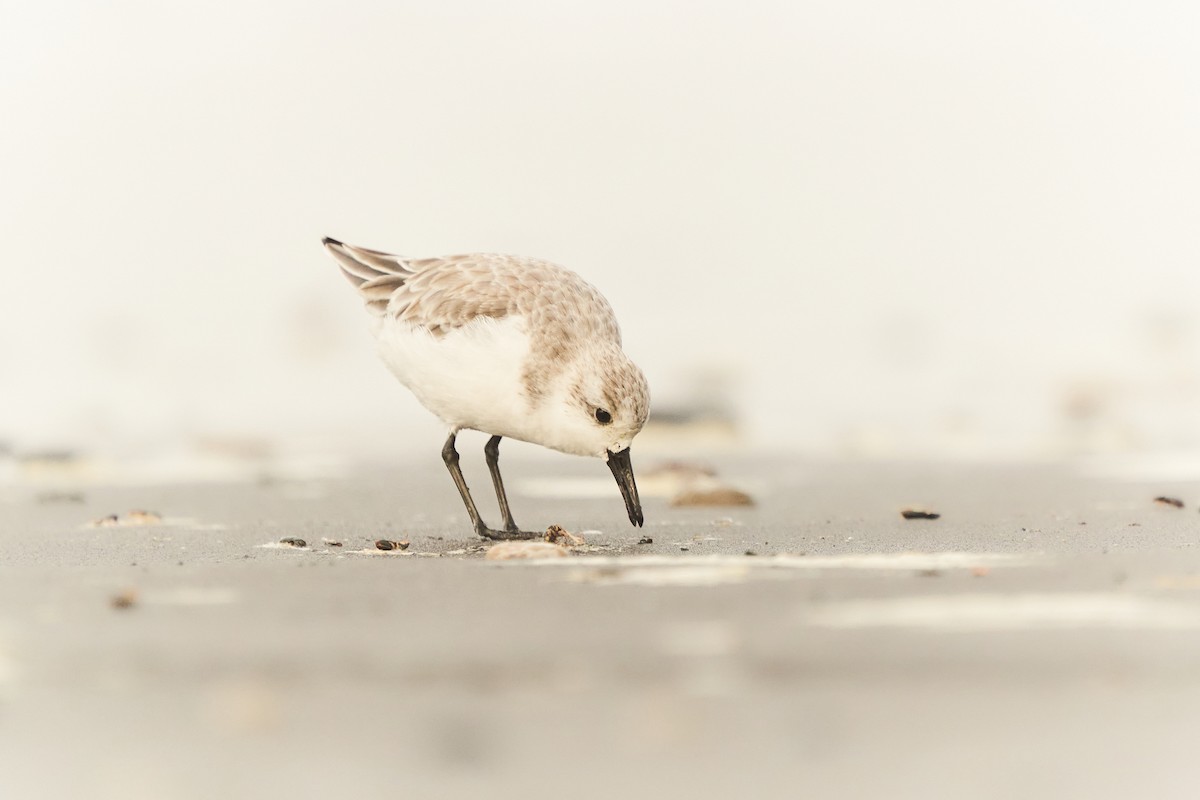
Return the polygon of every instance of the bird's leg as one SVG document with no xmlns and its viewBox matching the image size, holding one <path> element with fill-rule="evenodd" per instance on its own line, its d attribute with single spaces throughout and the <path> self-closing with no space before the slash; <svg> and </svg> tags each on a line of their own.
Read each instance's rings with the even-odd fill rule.
<svg viewBox="0 0 1200 800">
<path fill-rule="evenodd" d="M 489 529 L 483 522 L 472 498 L 459 464 L 459 455 L 455 448 L 456 431 L 450 434 L 442 450 L 442 457 L 461 496 L 466 507 L 476 533 L 483 538 L 492 539 L 528 539 L 537 538 L 538 534 L 514 530 L 498 531 Z"/>
<path fill-rule="evenodd" d="M 473 527 L 481 536 L 486 527 L 483 523 L 476 506 L 472 498 L 459 464 L 459 454 L 455 448 L 456 432 L 452 431 L 449 436 L 442 450 L 442 457 L 460 494 L 469 514 Z"/>
<path fill-rule="evenodd" d="M 505 530 L 511 533 L 519 530 L 512 516 L 503 483 L 498 464 L 500 436 L 493 436 L 485 446 L 484 451 L 488 467 L 495 489 L 501 513 L 504 519 Z"/>
</svg>

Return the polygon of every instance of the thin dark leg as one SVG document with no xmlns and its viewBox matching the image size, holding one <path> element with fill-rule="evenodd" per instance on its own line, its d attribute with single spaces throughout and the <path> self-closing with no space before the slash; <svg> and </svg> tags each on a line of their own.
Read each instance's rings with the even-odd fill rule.
<svg viewBox="0 0 1200 800">
<path fill-rule="evenodd" d="M 495 489 L 501 513 L 504 519 L 505 530 L 509 532 L 515 532 L 519 530 L 512 516 L 507 498 L 498 464 L 500 436 L 493 436 L 485 446 L 484 450 L 487 463 Z"/>
<path fill-rule="evenodd" d="M 472 498 L 459 464 L 459 455 L 455 448 L 456 432 L 451 432 L 442 450 L 442 457 L 461 496 L 476 532 L 482 536 L 486 528 Z"/>
<path fill-rule="evenodd" d="M 492 539 L 527 539 L 538 538 L 539 534 L 519 531 L 514 529 L 503 531 L 490 530 L 483 522 L 472 498 L 459 464 L 459 455 L 455 448 L 456 432 L 451 432 L 442 450 L 442 457 L 461 496 L 465 505 L 476 533 L 483 538 Z"/>
</svg>

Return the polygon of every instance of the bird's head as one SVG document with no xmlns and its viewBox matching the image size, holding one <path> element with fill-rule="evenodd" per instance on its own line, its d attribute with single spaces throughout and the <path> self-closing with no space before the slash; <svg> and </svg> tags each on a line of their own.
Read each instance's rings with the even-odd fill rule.
<svg viewBox="0 0 1200 800">
<path fill-rule="evenodd" d="M 553 405 L 555 448 L 566 452 L 603 458 L 608 464 L 622 492 L 631 523 L 641 526 L 643 518 L 630 458 L 630 444 L 645 424 L 649 410 L 649 387 L 641 370 L 615 345 L 602 345 L 589 348 L 572 361 L 550 401 Z"/>
</svg>

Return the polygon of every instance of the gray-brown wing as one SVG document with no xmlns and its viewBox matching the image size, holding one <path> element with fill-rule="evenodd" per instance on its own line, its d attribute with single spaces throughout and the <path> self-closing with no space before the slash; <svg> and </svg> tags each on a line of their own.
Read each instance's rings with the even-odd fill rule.
<svg viewBox="0 0 1200 800">
<path fill-rule="evenodd" d="M 434 335 L 441 335 L 482 318 L 500 319 L 520 315 L 532 329 L 546 334 L 537 338 L 556 349 L 573 345 L 580 339 L 599 339 L 620 345 L 619 327 L 611 307 L 598 291 L 573 272 L 548 262 L 522 257 L 493 254 L 473 254 L 421 259 L 410 259 L 327 241 L 326 245 L 363 296 L 370 310 L 424 328 Z"/>
<path fill-rule="evenodd" d="M 538 330 L 553 338 L 564 340 L 580 337 L 601 338 L 620 344 L 619 330 L 613 310 L 599 292 L 574 273 L 551 263 L 530 258 L 493 254 L 470 254 L 408 262 L 416 272 L 393 295 L 388 311 L 399 319 L 428 328 L 435 334 L 461 327 L 480 317 L 499 319 L 512 316 L 523 316 L 531 330 Z"/>
<path fill-rule="evenodd" d="M 322 241 L 327 250 L 339 264 L 345 277 L 357 287 L 369 312 L 383 316 L 387 311 L 388 304 L 394 293 L 414 274 L 403 257 L 351 245 L 326 237 Z"/>
</svg>

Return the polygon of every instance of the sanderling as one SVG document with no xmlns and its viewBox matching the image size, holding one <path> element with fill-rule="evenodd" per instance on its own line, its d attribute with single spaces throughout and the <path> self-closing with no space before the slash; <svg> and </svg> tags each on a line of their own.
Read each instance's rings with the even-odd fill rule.
<svg viewBox="0 0 1200 800">
<path fill-rule="evenodd" d="M 502 436 L 538 444 L 567 453 L 604 458 L 618 483 L 632 524 L 642 526 L 643 517 L 630 458 L 630 443 L 646 422 L 649 404 L 648 386 L 640 369 L 623 353 L 617 319 L 605 298 L 575 273 L 542 260 L 484 253 L 413 260 L 324 238 L 325 246 L 363 297 L 383 362 L 423 405 L 450 426 L 442 456 L 479 536 L 491 539 L 526 539 L 541 535 L 520 530 L 513 521 L 498 466 L 498 448 Z M 505 529 L 491 530 L 483 522 L 460 469 L 454 440 L 463 428 L 493 434 L 484 449 Z"/>
</svg>

